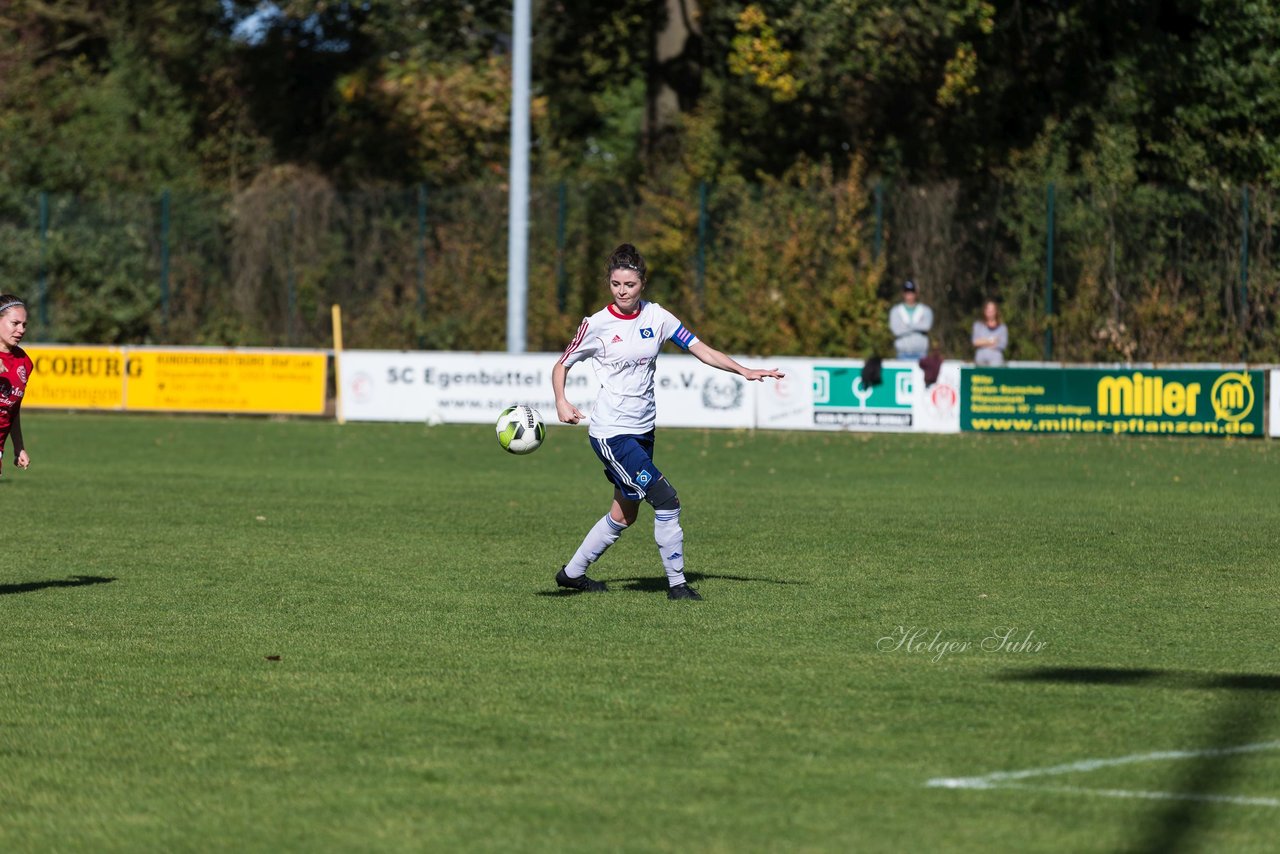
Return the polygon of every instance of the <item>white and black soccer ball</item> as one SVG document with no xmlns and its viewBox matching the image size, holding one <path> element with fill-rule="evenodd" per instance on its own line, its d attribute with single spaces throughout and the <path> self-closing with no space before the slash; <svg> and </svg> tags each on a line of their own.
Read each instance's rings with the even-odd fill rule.
<svg viewBox="0 0 1280 854">
<path fill-rule="evenodd" d="M 541 445 L 545 437 L 545 425 L 539 413 L 533 408 L 526 405 L 513 405 L 503 410 L 496 422 L 496 431 L 498 440 L 503 449 L 513 454 L 521 455 L 531 453 Z"/>
</svg>

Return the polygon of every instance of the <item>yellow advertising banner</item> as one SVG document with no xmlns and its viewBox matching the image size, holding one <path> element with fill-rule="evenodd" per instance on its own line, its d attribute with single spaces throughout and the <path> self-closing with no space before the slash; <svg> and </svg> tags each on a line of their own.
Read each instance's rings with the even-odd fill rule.
<svg viewBox="0 0 1280 854">
<path fill-rule="evenodd" d="M 54 345 L 34 345 L 24 348 L 33 360 L 33 374 L 24 397 L 23 407 L 94 410 L 208 412 L 226 413 L 324 415 L 326 402 L 327 354 L 321 351 L 238 350 Z"/>
<path fill-rule="evenodd" d="M 328 358 L 321 352 L 258 350 L 166 349 L 130 348 L 125 409 L 132 411 L 169 411 L 320 415 L 324 414 Z"/>
<path fill-rule="evenodd" d="M 47 408 L 101 410 L 120 410 L 124 408 L 124 377 L 129 365 L 122 347 L 43 345 L 37 344 L 23 347 L 33 361 L 33 373 L 23 399 L 23 408 Z"/>
</svg>

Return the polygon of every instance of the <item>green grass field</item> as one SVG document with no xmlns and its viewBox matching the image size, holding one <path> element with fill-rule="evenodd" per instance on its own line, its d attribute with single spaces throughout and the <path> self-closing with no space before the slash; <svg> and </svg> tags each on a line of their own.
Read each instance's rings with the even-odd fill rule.
<svg viewBox="0 0 1280 854">
<path fill-rule="evenodd" d="M 525 851 L 1270 851 L 1280 835 L 1280 672 L 1273 629 L 1280 617 L 1276 530 L 1280 445 L 1263 441 L 662 431 L 657 456 L 683 498 L 688 569 L 705 602 L 667 602 L 648 509 L 592 573 L 610 584 L 609 594 L 559 595 L 551 577 L 606 508 L 610 491 L 580 429 L 553 428 L 543 449 L 524 459 L 502 454 L 489 428 L 33 413 L 23 419 L 33 466 L 21 473 L 6 459 L 0 490 L 7 538 L 0 584 L 0 851 Z M 1009 650 L 982 641 L 1010 629 Z"/>
</svg>

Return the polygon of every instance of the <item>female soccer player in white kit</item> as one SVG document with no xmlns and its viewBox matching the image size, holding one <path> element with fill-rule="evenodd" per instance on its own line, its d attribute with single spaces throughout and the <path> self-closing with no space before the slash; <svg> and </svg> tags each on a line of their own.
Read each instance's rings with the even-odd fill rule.
<svg viewBox="0 0 1280 854">
<path fill-rule="evenodd" d="M 613 302 L 582 322 L 574 338 L 552 370 L 552 383 L 559 421 L 576 425 L 586 416 L 565 397 L 565 380 L 570 367 L 589 358 L 601 385 L 588 430 L 592 447 L 605 466 L 605 475 L 614 487 L 612 509 L 592 527 L 571 560 L 556 574 L 556 585 L 574 590 L 604 592 L 607 585 L 586 575 L 589 564 L 595 562 L 637 518 L 640 500 L 648 501 L 655 510 L 655 537 L 668 582 L 668 598 L 697 600 L 702 597 L 685 582 L 680 504 L 676 490 L 653 462 L 656 415 L 654 384 L 657 355 L 668 339 L 712 367 L 738 374 L 749 381 L 783 377 L 779 370 L 751 370 L 701 341 L 668 310 L 641 298 L 647 281 L 645 261 L 632 244 L 623 244 L 614 251 L 608 262 L 608 280 Z"/>
</svg>

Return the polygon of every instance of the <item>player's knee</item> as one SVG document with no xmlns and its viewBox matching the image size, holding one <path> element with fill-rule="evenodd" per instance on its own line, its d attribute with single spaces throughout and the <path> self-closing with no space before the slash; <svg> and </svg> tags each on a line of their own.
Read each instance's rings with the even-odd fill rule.
<svg viewBox="0 0 1280 854">
<path fill-rule="evenodd" d="M 646 493 L 645 498 L 656 510 L 679 510 L 680 504 L 676 490 L 664 477 Z"/>
</svg>

